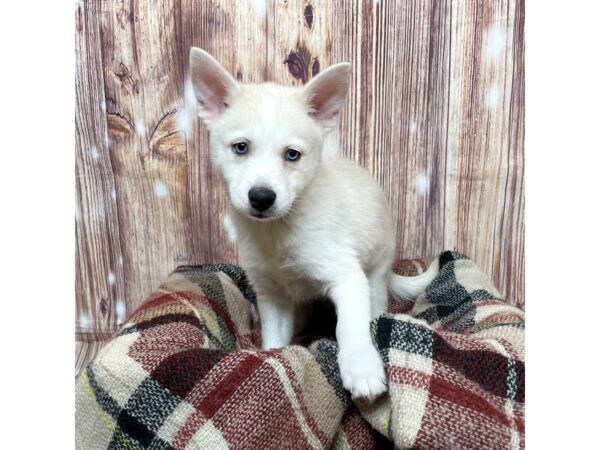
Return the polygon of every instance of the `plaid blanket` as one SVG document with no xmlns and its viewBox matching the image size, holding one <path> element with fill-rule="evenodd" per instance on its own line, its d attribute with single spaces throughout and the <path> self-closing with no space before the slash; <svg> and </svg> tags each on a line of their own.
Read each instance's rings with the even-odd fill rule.
<svg viewBox="0 0 600 450">
<path fill-rule="evenodd" d="M 440 257 L 440 274 L 415 302 L 392 301 L 388 313 L 371 322 L 373 338 L 386 364 L 389 392 L 372 403 L 353 403 L 342 387 L 336 359 L 337 348 L 333 335 L 334 315 L 326 303 L 316 317 L 322 318 L 302 335 L 300 344 L 273 351 L 261 351 L 254 295 L 242 269 L 229 265 L 180 266 L 155 293 L 131 316 L 116 337 L 105 346 L 76 381 L 76 441 L 78 449 L 191 449 L 284 449 L 329 448 L 343 449 L 400 448 L 490 449 L 524 448 L 524 312 L 503 302 L 493 284 L 466 256 L 446 251 Z M 400 261 L 395 271 L 410 276 L 421 272 L 425 268 L 424 260 Z"/>
</svg>

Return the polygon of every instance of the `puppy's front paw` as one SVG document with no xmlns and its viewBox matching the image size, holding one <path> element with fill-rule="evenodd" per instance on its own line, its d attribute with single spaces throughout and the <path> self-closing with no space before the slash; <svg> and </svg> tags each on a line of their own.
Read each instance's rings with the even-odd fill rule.
<svg viewBox="0 0 600 450">
<path fill-rule="evenodd" d="M 360 350 L 353 350 L 349 352 L 339 352 L 338 361 L 340 369 L 341 378 L 344 388 L 350 391 L 353 399 L 362 398 L 371 401 L 387 390 L 384 365 L 379 354 L 373 346 L 370 346 Z"/>
</svg>

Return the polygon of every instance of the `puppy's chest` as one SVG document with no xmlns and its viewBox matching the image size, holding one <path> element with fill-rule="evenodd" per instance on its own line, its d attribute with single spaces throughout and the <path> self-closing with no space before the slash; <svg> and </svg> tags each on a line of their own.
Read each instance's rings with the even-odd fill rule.
<svg viewBox="0 0 600 450">
<path fill-rule="evenodd" d="M 262 288 L 269 291 L 275 291 L 291 300 L 298 302 L 310 300 L 322 295 L 324 287 L 314 269 L 315 263 L 304 250 L 291 246 L 282 246 L 278 248 L 260 248 L 253 244 L 250 248 L 240 249 L 242 258 L 246 265 L 251 280 L 258 290 Z"/>
<path fill-rule="evenodd" d="M 314 276 L 311 272 L 304 270 L 302 266 L 281 266 L 278 270 L 274 269 L 270 274 L 271 277 L 274 277 L 280 292 L 284 293 L 287 298 L 295 302 L 302 302 L 312 300 L 322 295 L 324 288 L 323 283 Z"/>
</svg>

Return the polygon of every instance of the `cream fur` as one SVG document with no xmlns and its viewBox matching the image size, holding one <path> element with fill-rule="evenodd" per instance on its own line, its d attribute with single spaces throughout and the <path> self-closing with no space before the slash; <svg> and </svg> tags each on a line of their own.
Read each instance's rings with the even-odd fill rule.
<svg viewBox="0 0 600 450">
<path fill-rule="evenodd" d="M 391 270 L 395 254 L 395 235 L 387 201 L 377 184 L 368 172 L 353 162 L 339 158 L 329 137 L 337 115 L 345 99 L 350 77 L 350 64 L 338 64 L 327 69 L 302 88 L 287 87 L 269 83 L 249 85 L 236 82 L 211 56 L 199 49 L 192 49 L 190 57 L 192 83 L 201 107 L 200 114 L 209 128 L 212 159 L 227 190 L 231 205 L 227 224 L 228 234 L 237 241 L 241 262 L 257 294 L 264 349 L 279 348 L 290 344 L 301 310 L 314 298 L 327 295 L 335 305 L 337 316 L 336 336 L 339 344 L 338 360 L 343 385 L 356 398 L 372 399 L 386 391 L 384 365 L 370 337 L 370 320 L 386 311 L 389 288 L 395 296 L 416 297 L 437 272 L 437 263 L 421 277 L 397 277 Z M 275 202 L 262 218 L 257 218 L 247 196 L 252 187 L 267 187 L 277 194 Z M 250 149 L 246 155 L 235 154 L 231 146 L 238 141 L 245 141 Z M 283 157 L 288 147 L 301 151 L 301 158 L 293 163 Z"/>
</svg>

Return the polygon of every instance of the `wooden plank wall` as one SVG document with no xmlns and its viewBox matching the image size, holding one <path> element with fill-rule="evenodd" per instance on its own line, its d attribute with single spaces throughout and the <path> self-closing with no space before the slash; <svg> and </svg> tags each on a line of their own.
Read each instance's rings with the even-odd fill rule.
<svg viewBox="0 0 600 450">
<path fill-rule="evenodd" d="M 326 1 L 320 0 L 192 1 L 87 0 L 76 2 L 76 254 L 77 350 L 79 368 L 176 265 L 237 260 L 235 249 L 227 240 L 221 225 L 225 200 L 208 160 L 208 134 L 194 115 L 195 101 L 186 82 L 189 47 L 197 46 L 208 50 L 242 81 L 271 81 L 300 85 L 333 62 L 351 61 L 354 75 L 348 102 L 342 113 L 338 130 L 343 154 L 369 168 L 389 197 L 398 228 L 398 254 L 404 257 L 431 255 L 445 249 L 455 249 L 469 255 L 492 276 L 510 303 L 524 306 L 523 188 L 524 80 L 524 0 L 486 0 Z"/>
</svg>

